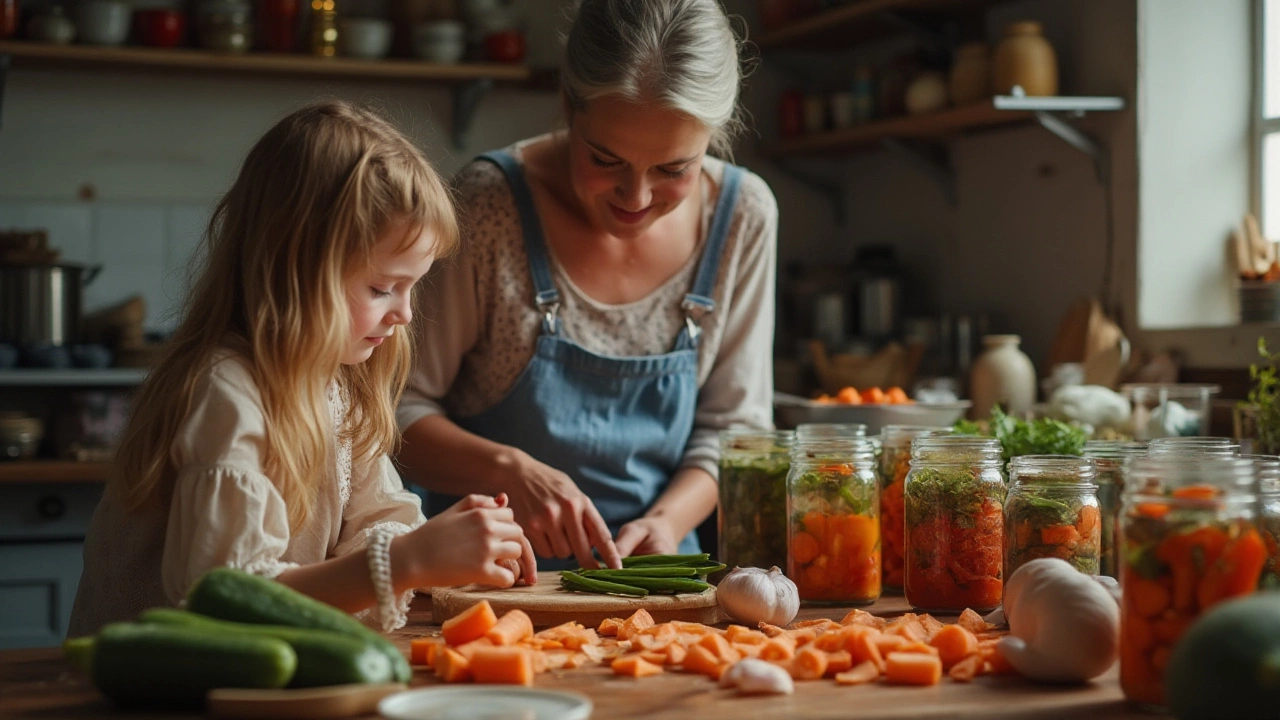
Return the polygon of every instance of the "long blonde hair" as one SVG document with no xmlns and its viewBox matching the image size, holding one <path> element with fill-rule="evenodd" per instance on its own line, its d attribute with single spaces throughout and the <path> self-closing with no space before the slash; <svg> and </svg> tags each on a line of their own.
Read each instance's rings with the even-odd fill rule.
<svg viewBox="0 0 1280 720">
<path fill-rule="evenodd" d="M 411 368 L 412 333 L 403 325 L 363 364 L 343 365 L 340 361 L 349 339 L 350 316 L 343 284 L 349 273 L 366 267 L 382 232 L 406 223 L 405 247 L 427 229 L 434 234 L 436 258 L 454 250 L 459 232 L 448 189 L 426 159 L 400 132 L 374 112 L 332 100 L 304 107 L 275 124 L 251 149 L 233 185 L 216 206 L 203 239 L 204 264 L 186 302 L 183 320 L 138 394 L 109 479 L 130 508 L 170 501 L 176 471 L 170 459 L 170 447 L 192 409 L 193 395 L 220 349 L 229 348 L 245 359 L 261 396 L 267 436 L 262 468 L 286 501 L 290 524 L 295 530 L 303 525 L 323 483 L 330 478 L 335 441 L 328 402 L 329 386 L 336 381 L 348 412 L 340 426 L 357 462 L 367 462 L 394 449 L 398 436 L 393 413 Z"/>
</svg>

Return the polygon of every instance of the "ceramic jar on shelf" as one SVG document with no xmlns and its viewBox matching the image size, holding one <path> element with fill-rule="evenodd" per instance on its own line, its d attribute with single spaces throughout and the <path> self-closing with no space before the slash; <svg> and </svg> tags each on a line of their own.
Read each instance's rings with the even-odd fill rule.
<svg viewBox="0 0 1280 720">
<path fill-rule="evenodd" d="M 985 349 L 975 362 L 970 374 L 970 395 L 973 403 L 972 412 L 975 420 L 989 417 L 992 406 L 999 404 L 1008 415 L 1020 415 L 1030 409 L 1036 398 L 1036 381 L 1035 368 L 1028 356 L 1019 349 L 1020 337 L 1016 335 L 989 335 L 983 338 Z"/>
<path fill-rule="evenodd" d="M 960 107 L 981 101 L 991 96 L 991 66 L 989 46 L 983 42 L 973 42 L 960 46 L 955 53 L 955 58 L 949 74 L 949 87 L 952 105 Z"/>
<path fill-rule="evenodd" d="M 1015 87 L 1021 87 L 1026 96 L 1052 96 L 1058 94 L 1058 72 L 1056 55 L 1052 46 L 1043 36 L 1041 23 L 1024 21 L 1011 23 L 1005 27 L 1003 37 L 996 49 L 992 62 L 992 91 L 999 95 L 1010 95 Z"/>
</svg>

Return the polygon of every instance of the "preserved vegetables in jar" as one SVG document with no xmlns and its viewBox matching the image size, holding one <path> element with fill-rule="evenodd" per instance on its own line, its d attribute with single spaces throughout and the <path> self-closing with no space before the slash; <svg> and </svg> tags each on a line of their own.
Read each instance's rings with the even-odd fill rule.
<svg viewBox="0 0 1280 720">
<path fill-rule="evenodd" d="M 943 427 L 888 425 L 881 429 L 881 453 L 879 462 L 882 548 L 882 582 L 885 589 L 901 590 L 904 584 L 904 548 L 905 542 L 904 491 L 906 478 L 910 469 L 912 441 L 917 437 L 933 434 L 949 434 L 952 429 Z"/>
<path fill-rule="evenodd" d="M 1098 575 L 1102 536 L 1101 516 L 1094 482 L 1096 471 L 1094 460 L 1086 458 L 1056 455 L 1015 456 L 1010 462 L 1010 485 L 1005 505 L 1006 551 L 1004 571 L 1006 581 L 1023 563 L 1040 558 L 1064 559 L 1083 574 Z"/>
<path fill-rule="evenodd" d="M 790 449 L 795 435 L 790 431 L 736 429 L 721 431 L 720 442 L 718 536 L 718 560 L 731 567 L 785 568 L 787 549 L 787 477 L 790 465 Z"/>
<path fill-rule="evenodd" d="M 1083 451 L 1084 456 L 1094 459 L 1097 469 L 1097 496 L 1101 519 L 1101 550 L 1098 574 L 1119 579 L 1118 551 L 1119 544 L 1118 529 L 1122 495 L 1125 483 L 1126 463 L 1130 458 L 1140 457 L 1146 454 L 1146 445 L 1142 443 L 1100 440 L 1087 442 Z"/>
</svg>

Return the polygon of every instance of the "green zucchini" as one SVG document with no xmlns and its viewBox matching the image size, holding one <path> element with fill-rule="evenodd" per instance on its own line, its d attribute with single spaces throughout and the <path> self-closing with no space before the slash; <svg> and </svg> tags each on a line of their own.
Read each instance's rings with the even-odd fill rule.
<svg viewBox="0 0 1280 720">
<path fill-rule="evenodd" d="M 277 638 L 239 634 L 218 635 L 182 627 L 132 623 L 114 623 L 104 627 L 94 639 L 91 664 L 94 685 L 106 696 L 121 704 L 201 704 L 210 690 L 217 688 L 275 689 L 285 687 L 293 677 L 297 664 L 297 655 L 288 643 Z"/>
<path fill-rule="evenodd" d="M 386 638 L 370 629 L 345 612 L 293 590 L 280 583 L 231 568 L 221 567 L 208 571 L 190 590 L 187 597 L 187 610 L 222 620 L 253 624 L 278 625 L 332 631 L 367 640 L 389 659 L 395 681 L 406 682 L 412 678 L 412 671 L 405 656 Z"/>
<path fill-rule="evenodd" d="M 177 609 L 159 608 L 143 612 L 138 620 L 143 623 L 184 627 L 211 634 L 233 634 L 237 633 L 276 638 L 287 642 L 297 654 L 297 667 L 289 687 L 314 687 L 330 685 L 391 682 L 392 670 L 389 659 L 366 639 L 329 631 L 273 625 L 248 624 L 225 621 Z"/>
</svg>

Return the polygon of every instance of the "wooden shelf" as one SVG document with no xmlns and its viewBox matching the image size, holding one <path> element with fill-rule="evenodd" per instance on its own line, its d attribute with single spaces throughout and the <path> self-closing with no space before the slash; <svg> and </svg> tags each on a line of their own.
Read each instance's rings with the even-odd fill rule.
<svg viewBox="0 0 1280 720">
<path fill-rule="evenodd" d="M 77 369 L 56 370 L 38 369 L 24 369 L 0 370 L 0 387 L 133 387 L 139 385 L 146 376 L 147 370 L 131 368 L 113 368 L 99 370 Z"/>
<path fill-rule="evenodd" d="M 848 0 L 845 4 L 804 17 L 777 28 L 762 32 L 753 40 L 761 50 L 796 49 L 829 49 L 834 46 L 849 46 L 862 42 L 902 34 L 909 26 L 893 18 L 921 22 L 925 16 L 934 21 L 954 20 L 1008 0 Z"/>
<path fill-rule="evenodd" d="M 989 101 L 964 107 L 945 110 L 926 115 L 902 117 L 868 123 L 848 128 L 780 140 L 765 146 L 762 151 L 769 157 L 831 156 L 875 145 L 886 139 L 944 139 L 973 129 L 1011 124 L 1025 121 L 1033 117 L 1031 112 L 998 109 L 993 102 Z"/>
<path fill-rule="evenodd" d="M 48 482 L 106 482 L 108 465 L 104 463 L 46 460 L 13 462 L 9 461 L 0 462 L 0 483 Z"/>
<path fill-rule="evenodd" d="M 437 64 L 406 59 L 364 60 L 345 58 L 318 58 L 302 54 L 251 53 L 239 55 L 215 53 L 207 50 L 186 48 L 168 49 L 140 47 L 100 47 L 15 41 L 0 42 L 0 55 L 10 55 L 14 69 L 60 68 L 97 71 L 123 69 L 208 73 L 212 74 L 302 76 L 333 79 L 340 78 L 375 79 L 403 81 L 426 81 L 454 84 L 486 79 L 507 83 L 531 83 L 541 74 L 524 65 L 487 63 Z"/>
</svg>

